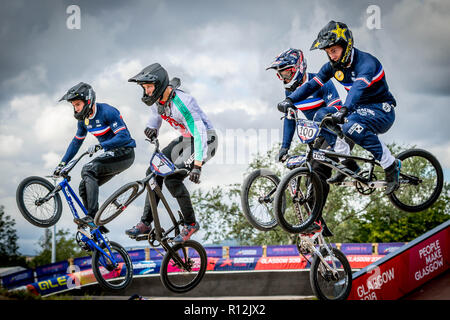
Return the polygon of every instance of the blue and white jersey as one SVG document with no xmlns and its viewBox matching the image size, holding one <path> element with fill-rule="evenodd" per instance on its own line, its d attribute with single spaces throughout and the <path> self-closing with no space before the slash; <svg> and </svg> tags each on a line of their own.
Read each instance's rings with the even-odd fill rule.
<svg viewBox="0 0 450 320">
<path fill-rule="evenodd" d="M 61 161 L 66 163 L 74 157 L 78 151 L 87 135 L 88 131 L 98 139 L 99 143 L 105 151 L 120 147 L 136 147 L 135 141 L 131 136 L 120 113 L 116 108 L 104 103 L 96 103 L 95 113 L 89 117 L 86 121 L 78 121 L 76 134 Z"/>
<path fill-rule="evenodd" d="M 315 76 L 288 96 L 294 103 L 303 100 L 316 90 L 322 87 L 333 77 L 344 86 L 348 93 L 347 97 L 343 105 L 351 112 L 356 105 L 385 102 L 396 105 L 395 99 L 389 90 L 384 70 L 379 60 L 370 54 L 353 48 L 350 66 L 341 70 L 334 70 L 330 62 L 325 63 L 316 76 Z"/>
<path fill-rule="evenodd" d="M 318 89 L 313 92 L 310 96 L 303 100 L 295 102 L 294 103 L 298 110 L 300 110 L 305 113 L 304 111 L 315 109 L 320 107 L 341 106 L 341 101 L 337 91 L 332 81 L 327 81 L 325 85 Z M 307 81 L 311 80 L 318 75 L 313 73 L 308 73 L 307 77 Z M 293 92 L 286 90 L 285 92 L 287 98 Z"/>
<path fill-rule="evenodd" d="M 312 94 L 305 99 L 294 103 L 298 110 L 302 111 L 302 112 L 308 120 L 313 120 L 315 115 L 318 110 L 327 107 L 335 107 L 328 110 L 331 114 L 339 110 L 341 106 L 341 100 L 337 91 L 332 81 L 330 80 L 321 87 L 317 88 Z M 295 120 L 284 118 L 283 134 L 282 147 L 289 149 L 295 132 L 296 125 Z M 308 73 L 307 78 L 308 82 L 318 75 L 312 73 Z M 293 92 L 286 90 L 286 95 L 287 97 Z M 304 83 L 300 88 L 304 85 Z"/>
</svg>

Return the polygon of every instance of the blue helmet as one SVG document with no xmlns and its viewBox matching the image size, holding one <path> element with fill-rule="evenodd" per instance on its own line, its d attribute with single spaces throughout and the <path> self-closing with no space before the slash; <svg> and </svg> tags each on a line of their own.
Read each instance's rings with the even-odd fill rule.
<svg viewBox="0 0 450 320">
<path fill-rule="evenodd" d="M 291 48 L 280 53 L 266 70 L 271 69 L 275 69 L 280 80 L 282 80 L 286 89 L 290 91 L 294 90 L 303 83 L 303 77 L 306 72 L 307 65 L 306 60 L 301 50 Z M 283 72 L 283 74 L 279 73 L 288 69 L 291 72 Z"/>
</svg>

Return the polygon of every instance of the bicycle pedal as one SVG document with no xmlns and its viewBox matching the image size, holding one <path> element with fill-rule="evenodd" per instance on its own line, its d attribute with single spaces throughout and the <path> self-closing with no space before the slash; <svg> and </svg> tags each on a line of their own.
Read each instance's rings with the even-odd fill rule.
<svg viewBox="0 0 450 320">
<path fill-rule="evenodd" d="M 134 236 L 130 236 L 130 238 L 135 240 L 138 241 L 148 240 L 148 235 L 140 235 L 133 237 Z"/>
</svg>

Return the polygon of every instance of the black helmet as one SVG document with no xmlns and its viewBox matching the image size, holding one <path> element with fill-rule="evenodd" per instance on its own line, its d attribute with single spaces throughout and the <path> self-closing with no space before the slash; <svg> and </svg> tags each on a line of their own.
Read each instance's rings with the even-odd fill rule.
<svg viewBox="0 0 450 320">
<path fill-rule="evenodd" d="M 330 21 L 319 33 L 317 39 L 313 43 L 310 50 L 319 49 L 324 49 L 330 47 L 334 45 L 340 45 L 344 50 L 341 58 L 337 62 L 330 60 L 330 62 L 335 69 L 341 69 L 346 66 L 347 66 L 350 60 L 354 43 L 353 40 L 352 32 L 348 29 L 347 25 L 341 22 Z"/>
<path fill-rule="evenodd" d="M 141 85 L 147 83 L 151 83 L 155 85 L 155 89 L 152 95 L 150 96 L 147 95 L 144 88 L 144 93 L 142 99 L 143 102 L 149 106 L 153 105 L 157 101 L 161 98 L 169 83 L 169 79 L 167 71 L 158 63 L 155 63 L 148 66 L 136 75 L 128 80 L 128 82 L 135 82 Z"/>
<path fill-rule="evenodd" d="M 72 87 L 68 91 L 59 101 L 66 100 L 70 102 L 74 100 L 81 100 L 85 102 L 83 109 L 79 112 L 74 112 L 74 117 L 78 120 L 83 120 L 89 116 L 92 110 L 93 105 L 95 104 L 95 100 L 96 96 L 94 91 L 90 85 L 81 81 L 80 83 Z"/>
</svg>

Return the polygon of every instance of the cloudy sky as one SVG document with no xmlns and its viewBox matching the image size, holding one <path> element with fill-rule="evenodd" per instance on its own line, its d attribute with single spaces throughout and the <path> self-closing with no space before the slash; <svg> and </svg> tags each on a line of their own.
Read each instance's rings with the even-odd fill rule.
<svg viewBox="0 0 450 320">
<path fill-rule="evenodd" d="M 398 102 L 396 124 L 381 138 L 387 143 L 415 145 L 433 152 L 448 171 L 450 167 L 449 115 L 450 71 L 450 2 L 410 0 L 400 1 L 302 1 L 298 0 L 264 1 L 107 1 L 1 0 L 0 21 L 0 149 L 0 204 L 16 220 L 21 254 L 35 254 L 37 240 L 43 235 L 43 230 L 32 226 L 22 218 L 15 204 L 15 190 L 21 179 L 31 175 L 47 176 L 59 162 L 76 130 L 76 123 L 70 105 L 58 101 L 68 88 L 81 81 L 90 83 L 97 94 L 97 101 L 111 104 L 120 110 L 137 144 L 136 159 L 133 166 L 101 188 L 101 201 L 124 183 L 143 177 L 152 149 L 144 140 L 143 132 L 148 115 L 148 107 L 140 101 L 142 90 L 126 80 L 150 63 L 158 62 L 165 66 L 170 75 L 181 78 L 183 89 L 193 95 L 210 118 L 219 133 L 220 148 L 216 156 L 203 170 L 201 188 L 206 189 L 218 185 L 241 182 L 251 153 L 264 151 L 281 138 L 281 120 L 275 104 L 283 99 L 283 89 L 275 74 L 264 69 L 280 51 L 290 47 L 303 49 L 308 60 L 308 72 L 316 72 L 328 60 L 322 51 L 308 51 L 319 30 L 330 20 L 344 21 L 351 29 L 355 39 L 355 46 L 376 56 L 382 62 L 390 88 Z M 126 246 L 137 245 L 123 234 L 123 230 L 135 224 L 140 216 L 144 202 L 138 200 L 125 215 L 112 223 L 110 238 Z M 76 230 L 68 207 L 64 205 L 63 217 L 56 227 Z M 163 145 L 168 143 L 178 135 L 170 126 L 163 124 L 160 140 Z M 73 3 L 80 8 L 79 28 L 73 30 L 73 12 L 66 9 Z M 81 165 L 73 170 L 72 186 L 78 191 Z M 91 135 L 82 148 L 96 142 Z M 187 181 L 190 191 L 198 187 Z M 347 94 L 338 86 L 342 99 Z"/>
</svg>

